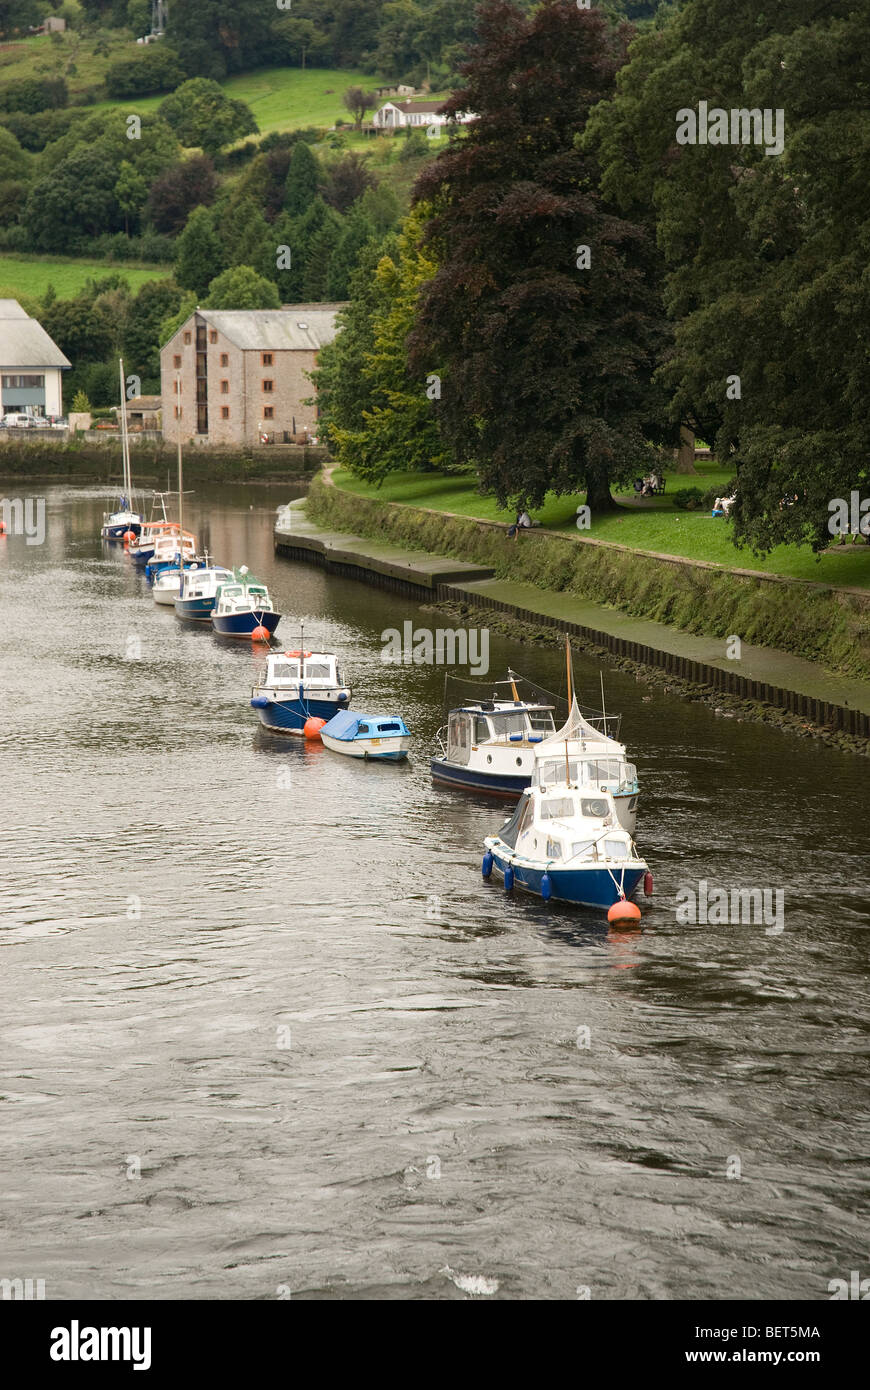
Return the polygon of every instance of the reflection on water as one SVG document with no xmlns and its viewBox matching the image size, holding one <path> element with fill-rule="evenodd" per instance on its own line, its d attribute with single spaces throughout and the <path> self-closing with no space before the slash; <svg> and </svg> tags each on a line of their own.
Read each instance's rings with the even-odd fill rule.
<svg viewBox="0 0 870 1390">
<path fill-rule="evenodd" d="M 280 635 L 340 652 L 360 707 L 397 709 L 416 735 L 409 765 L 368 765 L 262 731 L 247 702 L 263 656 L 158 609 L 123 554 L 95 541 L 104 501 L 94 490 L 48 488 L 48 540 L 0 539 L 0 644 L 4 697 L 5 874 L 0 882 L 3 1274 L 46 1278 L 46 1297 L 273 1298 L 281 1284 L 298 1297 L 464 1298 L 466 1276 L 499 1281 L 495 1297 L 571 1298 L 584 1285 L 595 1298 L 826 1298 L 828 1281 L 866 1263 L 867 781 L 862 761 L 653 692 L 618 671 L 607 671 L 608 705 L 624 711 L 623 732 L 643 784 L 637 840 L 656 877 L 640 932 L 610 929 L 600 914 L 540 902 L 481 879 L 482 840 L 507 813 L 506 804 L 432 785 L 426 757 L 442 718 L 443 669 L 381 664 L 381 632 L 408 619 L 438 625 L 413 603 L 273 557 L 271 511 L 286 491 L 198 488 L 185 514 L 218 561 L 250 564 L 285 614 Z M 729 886 L 785 889 L 785 930 L 675 923 L 675 890 L 701 879 Z M 491 674 L 508 665 L 561 689 L 562 656 L 491 636 Z M 578 658 L 580 697 L 594 703 L 598 668 Z"/>
</svg>

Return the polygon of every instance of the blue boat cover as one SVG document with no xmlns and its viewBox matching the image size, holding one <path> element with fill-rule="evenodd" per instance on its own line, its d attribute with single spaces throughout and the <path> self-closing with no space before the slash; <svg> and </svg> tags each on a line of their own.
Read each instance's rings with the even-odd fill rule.
<svg viewBox="0 0 870 1390">
<path fill-rule="evenodd" d="M 352 741 L 356 735 L 361 716 L 357 713 L 346 710 L 341 710 L 331 720 L 326 723 L 321 732 L 341 741 Z"/>
<path fill-rule="evenodd" d="M 322 728 L 321 732 L 339 741 L 352 741 L 356 738 L 380 737 L 384 731 L 381 726 L 390 725 L 389 732 L 407 735 L 409 731 L 399 716 L 372 716 L 347 710 L 340 711 Z M 364 730 L 360 731 L 360 725 L 367 726 Z"/>
</svg>

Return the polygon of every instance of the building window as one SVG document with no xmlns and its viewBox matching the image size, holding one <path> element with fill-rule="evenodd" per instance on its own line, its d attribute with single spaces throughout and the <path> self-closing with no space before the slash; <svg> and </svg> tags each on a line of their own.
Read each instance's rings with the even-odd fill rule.
<svg viewBox="0 0 870 1390">
<path fill-rule="evenodd" d="M 265 351 L 262 355 L 262 365 L 270 367 L 273 365 L 273 354 Z"/>
<path fill-rule="evenodd" d="M 2 375 L 2 387 L 11 390 L 17 389 L 24 390 L 43 389 L 45 384 L 45 375 L 25 374 Z"/>
<path fill-rule="evenodd" d="M 174 394 L 178 395 L 179 391 L 179 384 L 178 380 L 173 380 L 173 390 Z"/>
<path fill-rule="evenodd" d="M 181 368 L 182 362 L 181 355 L 174 355 L 173 360 L 173 364 L 175 369 Z"/>
<path fill-rule="evenodd" d="M 209 335 L 209 341 L 213 344 L 217 343 L 218 337 L 217 331 L 213 330 L 210 330 Z"/>
<path fill-rule="evenodd" d="M 271 393 L 273 390 L 273 382 L 270 378 L 262 381 L 262 389 L 264 393 Z"/>
<path fill-rule="evenodd" d="M 220 363 L 221 367 L 227 367 L 229 364 L 229 359 L 228 354 L 222 353 L 220 357 Z"/>
<path fill-rule="evenodd" d="M 174 415 L 176 419 L 180 418 L 180 409 L 178 405 L 175 405 L 174 410 Z"/>
<path fill-rule="evenodd" d="M 222 406 L 221 409 L 221 419 L 229 419 L 230 415 L 230 410 L 228 406 Z"/>
<path fill-rule="evenodd" d="M 221 380 L 221 384 L 220 388 L 222 394 L 228 394 L 229 390 L 229 384 L 228 380 L 223 379 L 225 380 Z"/>
<path fill-rule="evenodd" d="M 185 345 L 189 345 L 191 342 L 191 335 L 190 331 L 185 331 L 183 340 Z"/>
<path fill-rule="evenodd" d="M 270 420 L 274 418 L 274 408 L 270 406 L 266 406 L 264 409 L 264 418 Z"/>
</svg>

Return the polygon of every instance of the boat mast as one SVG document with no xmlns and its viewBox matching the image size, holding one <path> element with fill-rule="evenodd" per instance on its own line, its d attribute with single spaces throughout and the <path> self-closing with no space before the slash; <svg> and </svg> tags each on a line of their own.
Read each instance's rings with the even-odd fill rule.
<svg viewBox="0 0 870 1390">
<path fill-rule="evenodd" d="M 183 492 L 182 469 L 182 416 L 183 408 L 181 398 L 181 374 L 179 370 L 176 374 L 177 394 L 179 409 L 177 451 L 178 481 L 179 537 L 179 597 L 184 598 L 183 532 Z"/>
<path fill-rule="evenodd" d="M 573 685 L 570 640 L 569 636 L 566 632 L 566 655 L 568 699 L 569 713 L 568 717 L 569 721 L 569 726 L 572 717 L 573 703 Z M 565 746 L 566 772 L 566 785 L 570 785 L 570 772 L 568 739 L 566 737 Z"/>
<path fill-rule="evenodd" d="M 605 738 L 607 737 L 606 716 L 603 676 L 603 672 L 600 668 L 599 672 L 600 678 L 601 699 L 603 726 L 603 731 Z"/>
<path fill-rule="evenodd" d="M 127 430 L 125 383 L 123 359 L 119 359 L 121 417 L 121 429 L 122 451 L 123 494 L 128 506 L 132 510 L 129 449 Z"/>
</svg>

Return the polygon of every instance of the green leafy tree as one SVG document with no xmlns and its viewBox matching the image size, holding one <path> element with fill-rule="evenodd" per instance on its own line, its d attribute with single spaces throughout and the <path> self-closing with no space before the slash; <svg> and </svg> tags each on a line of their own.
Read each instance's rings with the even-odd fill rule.
<svg viewBox="0 0 870 1390">
<path fill-rule="evenodd" d="M 326 297 L 331 300 L 344 300 L 348 296 L 351 276 L 359 261 L 364 246 L 374 238 L 375 233 L 371 223 L 359 207 L 354 207 L 344 220 L 340 237 L 330 256 L 329 269 L 326 286 Z"/>
<path fill-rule="evenodd" d="M 178 309 L 168 315 L 160 323 L 158 333 L 158 348 L 162 348 L 192 315 L 197 307 L 198 297 L 195 293 L 189 291 L 182 296 Z"/>
<path fill-rule="evenodd" d="M 26 180 L 30 172 L 31 158 L 21 146 L 18 140 L 12 132 L 0 125 L 0 180 L 7 181 Z"/>
<path fill-rule="evenodd" d="M 419 175 L 415 197 L 432 200 L 429 246 L 439 268 L 421 294 L 419 312 L 409 339 L 409 361 L 419 378 L 440 361 L 444 378 L 437 420 L 456 461 L 477 467 L 482 486 L 504 503 L 516 498 L 538 506 L 548 492 L 584 492 L 593 512 L 612 508 L 610 485 L 650 466 L 646 438 L 658 403 L 650 383 L 664 331 L 655 285 L 655 247 L 641 225 L 618 218 L 597 193 L 598 170 L 593 156 L 574 143 L 594 104 L 612 94 L 616 72 L 624 58 L 623 41 L 599 12 L 548 0 L 527 17 L 506 0 L 485 0 L 478 12 L 479 41 L 465 67 L 465 88 L 446 104 L 449 112 L 473 109 L 479 117 Z"/>
<path fill-rule="evenodd" d="M 85 413 L 90 414 L 92 409 L 91 403 L 88 397 L 84 391 L 80 389 L 74 393 L 71 409 L 75 413 Z"/>
<path fill-rule="evenodd" d="M 316 197 L 322 173 L 317 157 L 307 143 L 300 140 L 294 145 L 287 175 L 284 204 L 285 210 L 292 216 L 298 216 L 306 212 Z"/>
<path fill-rule="evenodd" d="M 257 133 L 258 127 L 253 114 L 244 102 L 227 97 L 217 82 L 203 77 L 196 77 L 184 83 L 160 104 L 158 113 L 172 128 L 183 145 L 189 147 L 200 146 L 206 155 L 214 156 L 226 145 L 250 133 Z"/>
<path fill-rule="evenodd" d="M 361 127 L 366 111 L 372 109 L 376 103 L 376 98 L 374 92 L 368 91 L 359 86 L 350 86 L 343 95 L 343 105 L 352 115 L 357 128 Z"/>
<path fill-rule="evenodd" d="M 398 198 L 386 182 L 380 182 L 375 187 L 367 189 L 360 199 L 359 206 L 361 212 L 372 225 L 377 236 L 382 237 L 397 229 L 400 213 Z"/>
<path fill-rule="evenodd" d="M 225 266 L 222 243 L 214 228 L 211 212 L 206 208 L 197 208 L 191 213 L 183 232 L 178 236 L 175 277 L 181 287 L 192 291 L 198 295 L 203 295 L 212 281 Z"/>
<path fill-rule="evenodd" d="M 159 378 L 160 372 L 159 353 L 161 324 L 179 310 L 183 293 L 174 280 L 145 281 L 129 305 L 124 327 L 123 355 L 130 370 L 145 378 Z"/>
<path fill-rule="evenodd" d="M 599 113 L 590 131 L 599 145 L 605 189 L 624 205 L 655 210 L 658 241 L 667 271 L 665 301 L 674 325 L 674 347 L 660 374 L 670 393 L 672 413 L 715 442 L 716 455 L 733 467 L 739 480 L 732 520 L 737 538 L 762 551 L 782 541 L 807 541 L 817 550 L 830 543 L 830 502 L 867 486 L 866 412 L 870 285 L 866 269 L 870 222 L 865 173 L 870 134 L 867 93 L 870 16 L 866 7 L 838 0 L 821 8 L 807 0 L 761 9 L 745 0 L 690 0 L 664 24 L 636 41 L 611 111 Z M 728 143 L 678 143 L 677 124 L 703 100 L 728 112 Z M 782 153 L 768 153 L 748 123 L 745 140 L 741 119 L 731 144 L 730 112 L 785 112 Z"/>
<path fill-rule="evenodd" d="M 272 281 L 260 275 L 250 266 L 240 265 L 230 268 L 214 279 L 209 286 L 209 292 L 204 307 L 216 309 L 280 309 L 280 301 L 276 287 Z"/>
<path fill-rule="evenodd" d="M 130 218 L 137 222 L 148 195 L 148 187 L 145 180 L 128 161 L 123 161 L 118 178 L 114 186 L 114 197 L 124 217 L 125 233 L 129 234 Z"/>
<path fill-rule="evenodd" d="M 434 387 L 441 380 L 435 363 L 430 363 L 431 371 L 423 377 L 408 369 L 405 342 L 413 325 L 419 293 L 436 272 L 435 263 L 421 245 L 426 209 L 418 206 L 409 216 L 399 237 L 397 258 L 382 257 L 375 272 L 376 296 L 371 316 L 371 346 L 362 353 L 361 375 L 367 392 L 361 427 L 350 429 L 329 423 L 331 436 L 337 441 L 340 461 L 363 479 L 379 482 L 396 469 L 434 470 L 450 465 L 450 453 L 439 436 L 434 410 Z"/>
<path fill-rule="evenodd" d="M 303 279 L 303 297 L 306 302 L 319 302 L 326 300 L 331 260 L 341 235 L 341 229 L 331 220 L 327 220 L 312 236 L 308 244 Z"/>
</svg>

